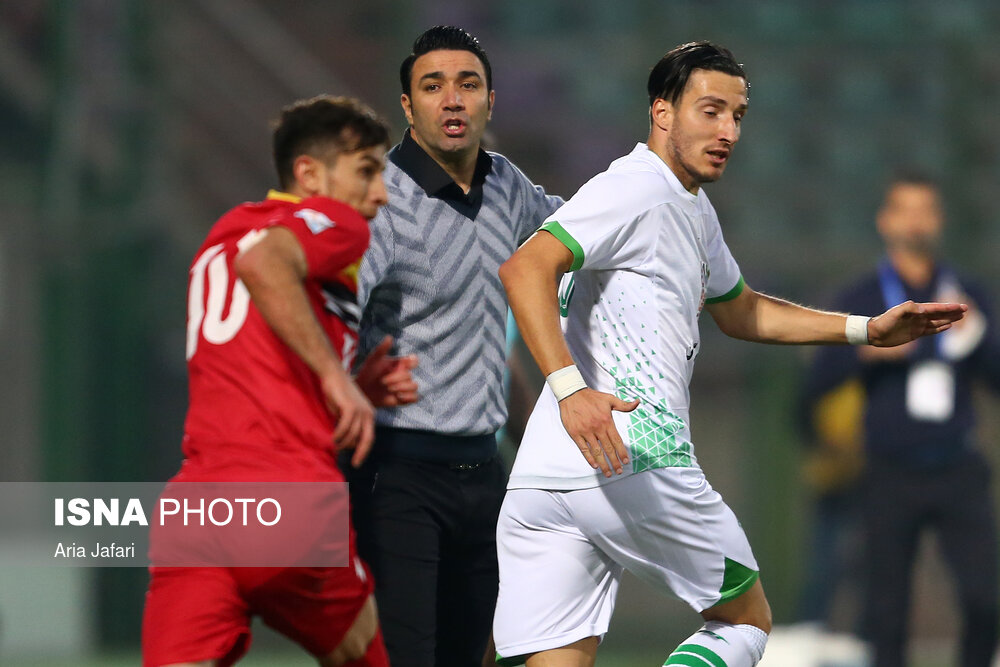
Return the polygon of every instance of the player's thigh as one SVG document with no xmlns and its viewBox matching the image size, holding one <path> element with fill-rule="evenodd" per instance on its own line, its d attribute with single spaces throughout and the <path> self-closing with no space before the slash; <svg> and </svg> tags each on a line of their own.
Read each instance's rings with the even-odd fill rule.
<svg viewBox="0 0 1000 667">
<path fill-rule="evenodd" d="M 318 657 L 327 656 L 336 650 L 365 613 L 373 588 L 370 574 L 358 557 L 353 555 L 347 567 L 309 567 L 256 569 L 252 568 L 240 568 L 247 600 L 251 603 L 253 611 L 268 625 L 302 646 L 309 653 Z M 369 641 L 378 624 L 362 622 L 356 631 L 370 631 Z M 274 570 L 274 574 L 264 580 L 259 575 L 259 571 Z"/>
<path fill-rule="evenodd" d="M 250 641 L 250 615 L 247 604 L 242 598 L 228 568 L 152 568 L 143 616 L 142 637 L 143 666 L 150 667 L 207 662 L 211 664 L 230 665 L 246 652 Z"/>
<path fill-rule="evenodd" d="M 334 667 L 358 660 L 365 655 L 378 630 L 378 620 L 374 596 L 370 595 L 353 623 L 336 648 L 325 656 L 321 656 L 319 661 L 322 667 Z"/>
<path fill-rule="evenodd" d="M 698 612 L 739 597 L 753 586 L 758 576 L 758 567 L 745 534 L 734 514 L 697 468 L 663 468 L 639 473 L 601 487 L 570 493 L 568 500 L 587 537 L 618 563 L 646 582 L 685 601 Z"/>
<path fill-rule="evenodd" d="M 575 526 L 562 501 L 563 494 L 532 489 L 519 489 L 508 492 L 501 511 L 497 532 L 500 584 L 494 623 L 494 634 L 498 654 L 509 659 L 551 649 L 562 648 L 589 637 L 600 637 L 606 634 L 623 570 L 591 543 Z"/>
</svg>

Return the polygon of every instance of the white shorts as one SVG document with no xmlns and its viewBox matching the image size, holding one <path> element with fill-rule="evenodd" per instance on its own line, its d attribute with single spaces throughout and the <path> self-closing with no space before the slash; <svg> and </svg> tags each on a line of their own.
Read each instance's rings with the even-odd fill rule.
<svg viewBox="0 0 1000 667">
<path fill-rule="evenodd" d="M 509 489 L 502 506 L 497 531 L 500 582 L 494 629 L 497 651 L 506 664 L 518 664 L 517 657 L 548 649 L 558 648 L 590 636 L 603 637 L 608 628 L 622 572 L 627 569 L 643 581 L 680 598 L 699 612 L 739 596 L 757 580 L 757 565 L 744 532 L 734 514 L 698 468 L 664 468 L 645 471 L 599 487 L 566 491 Z"/>
</svg>

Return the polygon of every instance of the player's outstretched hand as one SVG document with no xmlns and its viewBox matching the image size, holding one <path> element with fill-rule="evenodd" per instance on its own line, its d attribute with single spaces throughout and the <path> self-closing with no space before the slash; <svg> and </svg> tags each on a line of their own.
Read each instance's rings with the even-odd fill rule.
<svg viewBox="0 0 1000 667">
<path fill-rule="evenodd" d="M 363 362 L 355 379 L 358 385 L 375 407 L 389 407 L 413 403 L 419 399 L 418 387 L 410 371 L 418 365 L 417 357 L 413 355 L 398 357 L 389 355 L 393 342 L 392 336 L 386 336 Z"/>
<path fill-rule="evenodd" d="M 906 343 L 922 336 L 940 333 L 950 328 L 953 322 L 960 320 L 968 309 L 968 305 L 957 303 L 917 303 L 906 301 L 871 319 L 868 325 L 869 343 L 877 347 L 890 347 Z"/>
<path fill-rule="evenodd" d="M 574 441 L 589 464 L 595 469 L 600 468 L 605 477 L 612 477 L 612 467 L 617 474 L 622 474 L 624 464 L 628 463 L 628 453 L 616 428 L 611 414 L 613 410 L 629 412 L 639 406 L 639 400 L 626 402 L 612 395 L 588 388 L 584 388 L 563 399 L 559 404 L 562 421 L 566 430 Z"/>
<path fill-rule="evenodd" d="M 338 449 L 355 449 L 351 462 L 355 467 L 360 466 L 370 451 L 374 436 L 374 407 L 347 373 L 329 373 L 321 379 L 321 386 L 328 407 L 337 419 L 337 423 L 333 436 Z"/>
</svg>

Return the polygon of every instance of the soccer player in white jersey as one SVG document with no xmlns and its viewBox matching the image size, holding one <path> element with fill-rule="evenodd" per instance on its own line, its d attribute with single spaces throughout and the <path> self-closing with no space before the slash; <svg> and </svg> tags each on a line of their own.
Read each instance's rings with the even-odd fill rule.
<svg viewBox="0 0 1000 667">
<path fill-rule="evenodd" d="M 706 624 L 672 652 L 664 664 L 710 667 L 751 667 L 761 659 L 772 617 L 750 547 L 734 514 L 707 482 L 694 455 L 689 424 L 689 381 L 699 349 L 698 317 L 704 306 L 726 335 L 757 342 L 895 345 L 949 328 L 967 308 L 961 304 L 901 304 L 874 318 L 817 311 L 759 293 L 747 286 L 723 239 L 718 219 L 701 185 L 719 179 L 739 138 L 748 100 L 746 73 L 727 49 L 705 42 L 680 45 L 662 58 L 649 75 L 650 127 L 649 138 L 590 181 L 499 269 L 522 335 L 548 381 L 529 420 L 510 478 L 498 528 L 500 587 L 494 630 L 500 664 L 528 663 L 528 667 L 594 664 L 599 639 L 606 633 L 623 569 L 689 603 Z"/>
</svg>

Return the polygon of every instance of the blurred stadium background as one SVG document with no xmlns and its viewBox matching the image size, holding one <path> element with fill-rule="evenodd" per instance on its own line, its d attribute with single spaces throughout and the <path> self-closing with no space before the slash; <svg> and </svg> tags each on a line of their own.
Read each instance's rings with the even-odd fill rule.
<svg viewBox="0 0 1000 667">
<path fill-rule="evenodd" d="M 1000 279 L 996 192 L 1000 171 L 1000 5 L 991 0 L 899 1 L 491 0 L 476 2 L 195 0 L 5 0 L 0 9 L 0 337 L 0 481 L 156 481 L 176 471 L 185 401 L 184 336 L 186 272 L 192 254 L 217 216 L 239 201 L 259 199 L 272 184 L 267 122 L 284 103 L 322 92 L 357 95 L 389 118 L 398 137 L 405 125 L 399 106 L 398 64 L 419 32 L 439 22 L 463 26 L 479 37 L 494 64 L 497 105 L 489 141 L 549 191 L 566 196 L 646 136 L 645 77 L 657 58 L 679 42 L 708 38 L 729 46 L 747 66 L 752 102 L 741 145 L 723 182 L 708 188 L 745 276 L 754 287 L 816 305 L 880 255 L 872 220 L 884 178 L 894 165 L 916 162 L 942 178 L 950 220 L 947 247 L 950 257 L 991 285 Z M 696 444 L 704 468 L 741 518 L 758 555 L 777 622 L 791 623 L 802 571 L 808 494 L 799 478 L 802 444 L 794 429 L 796 385 L 808 351 L 751 346 L 726 339 L 709 323 L 694 388 Z M 5 551 L 15 547 L 0 538 L 0 664 L 136 664 L 145 572 L 140 570 L 28 569 L 4 566 Z M 698 624 L 681 604 L 649 594 L 632 581 L 626 587 L 600 664 L 653 664 Z M 934 557 L 921 563 L 913 621 L 921 667 L 945 666 L 956 630 L 950 590 Z M 311 664 L 279 639 L 263 635 L 254 664 Z M 983 423 L 983 436 L 996 460 L 1000 418 Z"/>
</svg>

